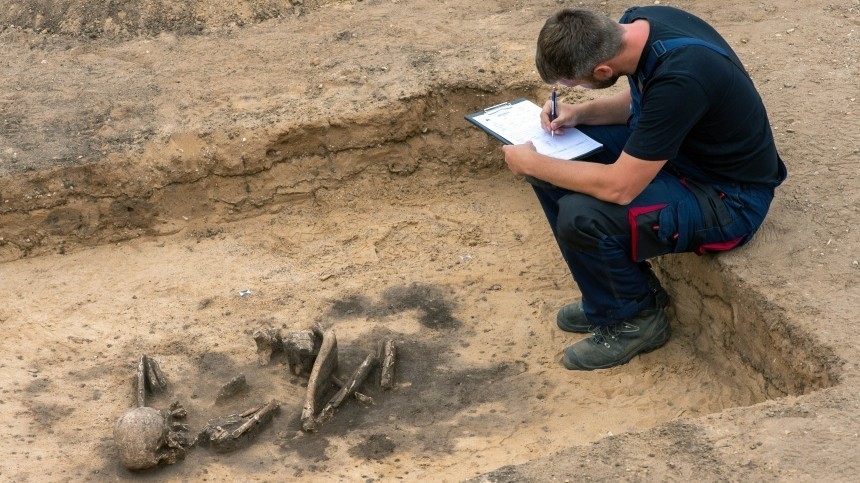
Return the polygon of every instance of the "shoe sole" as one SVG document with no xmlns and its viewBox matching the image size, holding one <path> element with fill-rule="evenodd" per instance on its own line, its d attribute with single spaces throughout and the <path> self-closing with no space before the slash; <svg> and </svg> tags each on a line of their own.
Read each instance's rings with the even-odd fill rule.
<svg viewBox="0 0 860 483">
<path fill-rule="evenodd" d="M 636 350 L 624 358 L 606 365 L 591 367 L 583 367 L 576 365 L 569 361 L 566 352 L 563 356 L 562 361 L 566 369 L 571 370 L 577 370 L 588 371 L 609 368 L 625 364 L 637 355 L 647 353 L 657 349 L 666 344 L 671 336 L 671 327 L 668 323 L 666 327 L 662 332 L 663 335 L 657 340 L 648 343 L 638 350 Z"/>
</svg>

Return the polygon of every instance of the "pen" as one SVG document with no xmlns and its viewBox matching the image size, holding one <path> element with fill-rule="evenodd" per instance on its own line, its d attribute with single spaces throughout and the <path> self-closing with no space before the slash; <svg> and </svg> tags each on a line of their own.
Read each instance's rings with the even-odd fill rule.
<svg viewBox="0 0 860 483">
<path fill-rule="evenodd" d="M 555 120 L 557 116 L 556 86 L 553 86 L 551 96 L 551 111 L 550 120 L 551 122 Z M 551 125 L 551 137 L 554 137 L 554 130 Z"/>
</svg>

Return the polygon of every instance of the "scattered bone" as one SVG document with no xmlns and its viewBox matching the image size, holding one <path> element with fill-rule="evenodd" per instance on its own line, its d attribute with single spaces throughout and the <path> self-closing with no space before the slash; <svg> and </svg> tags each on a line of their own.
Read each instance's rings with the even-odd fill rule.
<svg viewBox="0 0 860 483">
<path fill-rule="evenodd" d="M 335 409 L 339 407 L 347 397 L 354 393 L 357 388 L 365 381 L 372 370 L 378 363 L 377 355 L 372 353 L 367 356 L 337 393 L 333 396 L 321 411 L 315 422 L 317 428 L 328 420 L 333 416 Z"/>
<path fill-rule="evenodd" d="M 156 409 L 148 407 L 138 407 L 124 414 L 117 422 L 114 429 L 114 437 L 121 462 L 129 470 L 140 470 L 154 467 L 161 463 L 171 464 L 184 457 L 184 453 L 173 450 L 168 442 L 169 427 L 162 412 Z"/>
<path fill-rule="evenodd" d="M 172 440 L 180 445 L 184 448 L 190 448 L 196 444 L 196 436 L 193 440 L 188 438 L 188 433 L 190 430 L 190 425 L 175 421 L 178 419 L 183 419 L 187 416 L 187 412 L 183 405 L 178 401 L 174 401 L 166 412 L 168 415 L 167 420 L 169 424 L 170 431 L 169 435 Z"/>
<path fill-rule="evenodd" d="M 258 360 L 261 366 L 267 366 L 275 353 L 283 350 L 283 346 L 280 331 L 274 328 L 258 329 L 253 333 L 253 337 L 256 343 L 257 347 Z"/>
<path fill-rule="evenodd" d="M 316 431 L 315 417 L 327 390 L 330 388 L 331 378 L 338 365 L 337 343 L 334 331 L 329 329 L 322 335 L 322 343 L 311 372 L 301 416 L 302 428 L 306 431 Z"/>
<path fill-rule="evenodd" d="M 283 349 L 287 354 L 290 371 L 295 375 L 299 375 L 311 372 L 316 358 L 320 350 L 323 337 L 318 335 L 314 330 L 292 331 L 283 338 Z"/>
<path fill-rule="evenodd" d="M 189 426 L 172 421 L 174 417 L 185 417 L 186 411 L 178 402 L 174 402 L 168 411 L 162 411 L 149 407 L 138 407 L 127 412 L 117 420 L 114 430 L 114 437 L 121 463 L 129 470 L 141 470 L 155 467 L 161 464 L 173 464 L 185 457 L 186 449 L 194 445 L 196 440 L 188 440 L 186 433 Z"/>
<path fill-rule="evenodd" d="M 146 356 L 146 361 L 147 375 L 146 380 L 147 386 L 150 391 L 155 394 L 163 392 L 167 389 L 167 381 L 156 360 Z"/>
<path fill-rule="evenodd" d="M 187 412 L 183 405 L 178 401 L 174 401 L 170 406 L 168 410 L 172 419 L 183 419 L 187 416 Z"/>
<path fill-rule="evenodd" d="M 138 361 L 135 383 L 136 387 L 136 402 L 138 407 L 127 412 L 119 418 L 114 428 L 114 438 L 122 464 L 130 470 L 140 470 L 154 467 L 160 464 L 173 464 L 185 457 L 186 449 L 194 445 L 196 441 L 187 439 L 188 425 L 175 422 L 174 419 L 183 419 L 187 414 L 185 408 L 176 400 L 168 410 L 159 410 L 146 406 L 147 392 L 158 393 L 167 389 L 167 380 L 156 361 L 145 354 Z"/>
<path fill-rule="evenodd" d="M 244 412 L 210 420 L 198 437 L 199 444 L 206 446 L 217 452 L 221 453 L 233 451 L 249 444 L 271 421 L 280 412 L 280 404 L 277 400 L 273 400 L 261 407 L 252 409 Z"/>
<path fill-rule="evenodd" d="M 147 373 L 146 368 L 146 361 L 147 357 L 146 355 L 142 355 L 139 360 L 137 368 L 136 383 L 136 403 L 137 407 L 142 407 L 146 406 L 146 394 L 147 390 L 146 385 L 146 377 Z"/>
<path fill-rule="evenodd" d="M 231 414 L 226 416 L 210 419 L 207 424 L 198 436 L 198 445 L 205 447 L 209 447 L 216 451 L 221 451 L 226 452 L 237 448 L 225 445 L 225 443 L 230 443 L 232 439 L 230 435 L 233 429 L 237 428 L 246 422 L 247 418 L 237 414 Z M 222 444 L 215 444 L 219 442 Z"/>
<path fill-rule="evenodd" d="M 370 406 L 375 404 L 375 400 L 371 397 L 358 392 L 354 392 L 353 394 L 356 399 L 364 406 Z"/>
<path fill-rule="evenodd" d="M 244 374 L 239 374 L 222 386 L 216 396 L 215 403 L 217 405 L 238 394 L 248 391 L 249 387 L 246 381 L 246 378 Z"/>
<path fill-rule="evenodd" d="M 331 407 L 336 408 L 362 384 L 375 366 L 377 362 L 377 357 L 373 354 L 369 354 L 335 395 L 329 402 L 326 407 Z"/>
<path fill-rule="evenodd" d="M 168 383 L 156 360 L 144 354 L 140 358 L 137 366 L 136 383 L 136 406 L 141 407 L 146 406 L 147 393 L 157 394 L 166 390 Z"/>
<path fill-rule="evenodd" d="M 384 390 L 390 390 L 394 385 L 394 367 L 396 360 L 396 348 L 392 339 L 386 339 L 380 343 L 379 350 L 379 359 L 381 364 L 380 377 L 380 387 Z"/>
<path fill-rule="evenodd" d="M 371 405 L 375 403 L 373 398 L 357 391 L 353 392 L 353 394 L 356 399 L 364 405 Z M 335 384 L 339 389 L 344 387 L 346 383 L 339 378 L 332 374 L 331 378 L 331 382 Z"/>
<path fill-rule="evenodd" d="M 271 420 L 278 411 L 280 407 L 280 403 L 276 400 L 272 400 L 261 408 L 252 412 L 247 412 L 243 413 L 243 417 L 248 418 L 246 422 L 236 429 L 230 434 L 231 438 L 236 439 L 246 434 L 252 429 Z"/>
</svg>

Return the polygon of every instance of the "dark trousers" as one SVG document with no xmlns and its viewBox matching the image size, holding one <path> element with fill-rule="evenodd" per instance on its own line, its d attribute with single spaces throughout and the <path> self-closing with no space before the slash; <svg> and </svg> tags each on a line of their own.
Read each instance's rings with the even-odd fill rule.
<svg viewBox="0 0 860 483">
<path fill-rule="evenodd" d="M 584 311 L 589 322 L 595 325 L 614 325 L 656 305 L 648 285 L 646 260 L 667 253 L 692 252 L 700 253 L 727 250 L 746 243 L 760 226 L 769 208 L 774 192 L 773 187 L 740 185 L 735 183 L 707 184 L 680 177 L 677 172 L 695 172 L 696 168 L 686 159 L 673 159 L 655 178 L 628 206 L 622 206 L 540 182 L 533 183 L 535 193 L 545 213 L 562 254 L 582 294 Z M 607 164 L 617 160 L 629 134 L 627 126 L 579 126 L 582 131 L 604 144 L 604 150 L 587 160 Z"/>
</svg>

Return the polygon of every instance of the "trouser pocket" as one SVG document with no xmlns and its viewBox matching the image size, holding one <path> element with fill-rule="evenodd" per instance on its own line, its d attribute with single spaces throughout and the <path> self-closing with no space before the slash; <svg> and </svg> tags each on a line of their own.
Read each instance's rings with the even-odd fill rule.
<svg viewBox="0 0 860 483">
<path fill-rule="evenodd" d="M 744 240 L 745 236 L 736 237 L 726 240 L 720 240 L 716 242 L 708 242 L 709 234 L 712 234 L 715 229 L 721 231 L 732 223 L 733 217 L 723 200 L 724 195 L 712 186 L 686 178 L 681 178 L 680 182 L 694 195 L 702 214 L 704 226 L 693 234 L 689 243 L 688 250 L 701 255 L 707 251 L 723 251 L 731 249 L 738 245 Z"/>
<path fill-rule="evenodd" d="M 650 206 L 631 207 L 628 211 L 628 221 L 630 225 L 631 239 L 631 254 L 634 261 L 642 261 L 671 252 L 672 248 L 669 240 L 660 236 L 660 212 L 668 205 L 664 203 Z"/>
</svg>

